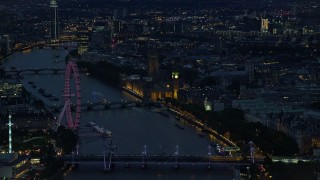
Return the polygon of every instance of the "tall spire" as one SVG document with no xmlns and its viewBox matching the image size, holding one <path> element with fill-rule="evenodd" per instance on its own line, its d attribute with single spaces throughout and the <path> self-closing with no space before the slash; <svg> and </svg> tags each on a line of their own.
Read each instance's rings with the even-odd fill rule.
<svg viewBox="0 0 320 180">
<path fill-rule="evenodd" d="M 58 14 L 57 10 L 58 6 L 56 0 L 51 0 L 49 6 L 51 10 L 50 11 L 50 16 L 51 20 L 50 18 L 51 23 L 50 26 L 51 24 L 50 31 L 51 39 L 53 40 L 57 40 L 58 38 L 58 26 L 57 22 Z"/>
<path fill-rule="evenodd" d="M 11 116 L 12 118 L 11 112 L 9 112 L 9 117 L 8 115 L 9 120 L 8 124 L 7 124 L 9 128 L 8 127 L 9 131 L 9 153 L 12 153 L 12 129 L 11 128 L 13 124 L 11 121 Z"/>
<path fill-rule="evenodd" d="M 59 7 L 57 5 L 57 4 L 56 0 L 51 0 L 50 3 L 50 7 L 55 8 Z"/>
</svg>

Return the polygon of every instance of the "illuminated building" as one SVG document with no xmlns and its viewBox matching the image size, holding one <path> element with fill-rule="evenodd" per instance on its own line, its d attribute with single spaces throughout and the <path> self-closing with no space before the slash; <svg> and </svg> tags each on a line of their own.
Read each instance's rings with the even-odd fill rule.
<svg viewBox="0 0 320 180">
<path fill-rule="evenodd" d="M 144 91 L 142 87 L 142 82 L 139 75 L 130 75 L 132 76 L 124 77 L 123 77 L 122 81 L 123 85 L 122 85 L 124 89 L 128 90 L 131 93 L 141 98 L 145 97 L 144 96 Z"/>
<path fill-rule="evenodd" d="M 58 6 L 56 0 L 51 0 L 50 3 L 49 8 L 50 6 L 50 31 L 51 39 L 53 40 L 57 40 L 58 38 L 58 20 L 57 22 L 58 16 Z"/>
<path fill-rule="evenodd" d="M 212 109 L 212 103 L 211 102 L 207 100 L 207 97 L 204 101 L 204 107 L 206 111 L 211 111 Z"/>
<path fill-rule="evenodd" d="M 0 157 L 0 177 L 9 178 L 14 178 L 18 179 L 29 170 L 30 164 L 30 159 L 29 161 L 30 156 L 28 155 L 19 155 L 16 153 L 6 153 L 2 154 L 1 152 Z"/>
<path fill-rule="evenodd" d="M 78 36 L 78 53 L 79 55 L 83 54 L 83 53 L 88 51 L 89 47 L 89 42 L 88 44 L 89 38 L 89 32 L 87 27 L 85 26 L 81 26 L 77 28 Z"/>
<path fill-rule="evenodd" d="M 132 94 L 144 99 L 150 99 L 154 100 L 168 98 L 173 98 L 173 86 L 169 83 L 160 82 L 156 84 L 151 80 L 153 79 L 149 77 L 145 77 L 141 79 L 140 78 L 135 78 L 134 79 L 135 75 L 132 75 L 127 77 L 122 80 L 123 88 Z"/>
<path fill-rule="evenodd" d="M 148 97 L 153 100 L 163 99 L 168 98 L 173 98 L 173 86 L 172 88 L 171 84 L 162 82 L 152 86 L 149 91 L 150 92 L 150 96 L 149 94 L 146 94 L 146 97 Z"/>
<path fill-rule="evenodd" d="M 77 45 L 78 50 L 78 54 L 80 55 L 84 53 L 85 52 L 87 52 L 89 47 L 88 48 L 88 43 L 78 43 L 78 47 Z"/>
<path fill-rule="evenodd" d="M 148 63 L 148 77 L 144 77 L 142 78 L 138 75 L 133 75 L 129 76 L 121 75 L 121 87 L 126 90 L 130 93 L 144 99 L 149 100 L 155 100 L 168 98 L 173 99 L 178 99 L 178 92 L 180 87 L 179 84 L 179 72 L 172 72 L 171 79 L 166 78 L 162 77 L 159 72 L 158 55 L 154 52 L 149 54 L 147 61 Z"/>
<path fill-rule="evenodd" d="M 264 34 L 268 33 L 269 27 L 269 23 L 268 19 L 261 19 L 261 33 Z"/>
<path fill-rule="evenodd" d="M 171 82 L 162 82 L 154 81 L 153 82 L 152 77 L 145 77 L 141 78 L 136 75 L 133 75 L 129 76 L 123 76 L 121 80 L 121 85 L 123 89 L 132 94 L 140 98 L 148 100 L 154 100 L 168 98 L 177 98 L 177 93 L 179 89 L 179 86 L 178 79 L 173 79 L 177 81 L 175 82 L 177 83 Z"/>
<path fill-rule="evenodd" d="M 0 81 L 0 100 L 7 101 L 10 105 L 10 102 L 15 103 L 21 99 L 22 95 L 22 86 L 21 82 L 8 82 Z"/>
</svg>

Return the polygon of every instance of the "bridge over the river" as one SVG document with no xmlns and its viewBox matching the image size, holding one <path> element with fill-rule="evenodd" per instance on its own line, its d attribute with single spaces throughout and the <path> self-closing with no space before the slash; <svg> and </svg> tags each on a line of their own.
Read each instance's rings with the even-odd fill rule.
<svg viewBox="0 0 320 180">
<path fill-rule="evenodd" d="M 125 108 L 138 106 L 144 103 L 145 102 L 139 101 L 113 101 L 107 102 L 109 101 L 100 100 L 102 101 L 94 102 L 82 102 L 81 105 L 82 108 L 86 108 L 86 110 L 101 109 L 110 109 Z M 62 104 L 58 105 L 48 106 L 49 109 L 56 111 L 58 111 L 62 109 L 64 105 Z M 75 104 L 71 104 L 71 110 L 74 110 L 76 106 Z"/>
<path fill-rule="evenodd" d="M 251 163 L 245 161 L 240 157 L 219 156 L 199 155 L 170 155 L 148 154 L 144 155 L 134 154 L 120 154 L 106 155 L 84 154 L 80 154 L 78 155 L 66 155 L 62 157 L 65 163 L 70 164 L 75 164 L 98 163 L 103 163 L 110 167 L 114 165 L 139 166 L 142 168 L 146 168 L 148 165 L 161 166 L 170 166 L 176 168 L 186 166 L 190 166 L 206 168 L 221 167 L 234 167 L 247 166 Z"/>
<path fill-rule="evenodd" d="M 32 73 L 37 74 L 41 72 L 45 72 L 57 74 L 59 72 L 65 72 L 65 68 L 32 68 L 28 69 L 6 69 L 5 72 L 7 74 L 14 74 L 18 76 L 22 74 L 21 73 L 27 72 L 31 72 Z"/>
<path fill-rule="evenodd" d="M 110 171 L 117 165 L 129 167 L 132 166 L 139 166 L 143 169 L 147 168 L 147 166 L 168 167 L 172 167 L 176 169 L 183 167 L 190 167 L 205 168 L 209 169 L 217 167 L 220 168 L 239 168 L 243 166 L 247 166 L 251 163 L 247 160 L 243 160 L 243 158 L 239 156 L 217 156 L 212 153 L 212 148 L 209 144 L 207 154 L 203 155 L 183 155 L 179 154 L 179 145 L 175 146 L 175 152 L 167 154 L 163 153 L 153 154 L 147 154 L 147 145 L 143 145 L 143 150 L 141 154 L 116 154 L 117 149 L 117 145 L 113 144 L 112 140 L 108 138 L 103 138 L 106 142 L 105 151 L 101 154 L 79 154 L 79 145 L 76 149 L 71 155 L 65 155 L 60 158 L 67 164 L 77 165 L 79 164 L 102 163 L 104 164 L 104 171 Z M 256 162 L 260 162 L 264 159 L 256 159 Z"/>
<path fill-rule="evenodd" d="M 75 45 L 70 45 L 62 42 L 60 43 L 54 43 L 42 45 L 37 46 L 40 48 L 44 48 L 59 49 L 67 49 L 65 50 L 71 49 L 75 49 L 78 47 Z"/>
</svg>

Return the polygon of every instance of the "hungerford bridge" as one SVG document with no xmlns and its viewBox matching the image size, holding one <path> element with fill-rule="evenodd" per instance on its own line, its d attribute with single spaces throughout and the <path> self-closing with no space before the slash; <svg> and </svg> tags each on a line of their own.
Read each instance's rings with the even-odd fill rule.
<svg viewBox="0 0 320 180">
<path fill-rule="evenodd" d="M 146 145 L 143 146 L 143 150 L 141 154 L 116 154 L 117 146 L 109 142 L 106 146 L 106 150 L 101 154 L 78 154 L 78 150 L 70 155 L 65 155 L 60 158 L 67 164 L 70 164 L 74 166 L 81 164 L 103 164 L 105 173 L 113 170 L 116 166 L 123 167 L 139 167 L 145 170 L 148 166 L 153 167 L 171 167 L 175 169 L 192 167 L 202 169 L 227 168 L 233 168 L 237 169 L 249 166 L 251 162 L 243 160 L 241 157 L 223 156 L 219 156 L 211 154 L 211 146 L 208 146 L 208 153 L 205 155 L 179 155 L 179 146 L 175 146 L 175 151 L 171 154 L 148 154 Z M 255 162 L 261 163 L 263 159 L 255 159 Z M 254 162 L 253 157 L 248 158 Z"/>
</svg>

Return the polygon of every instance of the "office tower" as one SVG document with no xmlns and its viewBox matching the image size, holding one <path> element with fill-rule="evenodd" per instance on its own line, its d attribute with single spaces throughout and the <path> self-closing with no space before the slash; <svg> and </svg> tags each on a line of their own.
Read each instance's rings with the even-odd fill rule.
<svg viewBox="0 0 320 180">
<path fill-rule="evenodd" d="M 269 23 L 268 19 L 261 19 L 261 33 L 268 33 Z"/>
<path fill-rule="evenodd" d="M 128 16 L 128 10 L 127 9 L 123 9 L 122 14 L 123 12 L 122 17 L 125 18 Z"/>
<path fill-rule="evenodd" d="M 248 80 L 250 85 L 253 81 L 254 82 L 255 77 L 254 76 L 254 64 L 250 62 L 248 62 L 247 64 L 246 62 L 245 71 L 246 71 L 248 75 Z"/>
<path fill-rule="evenodd" d="M 58 10 L 57 12 L 58 6 L 56 0 L 51 0 L 50 3 L 49 7 L 50 7 L 50 35 L 52 40 L 57 40 L 58 38 Z"/>
<path fill-rule="evenodd" d="M 158 62 L 158 55 L 154 52 L 153 52 L 149 54 L 148 57 L 148 70 L 149 74 L 148 75 L 152 77 L 156 77 L 158 74 L 159 69 L 158 65 L 159 67 Z"/>
<path fill-rule="evenodd" d="M 120 19 L 121 16 L 120 11 L 119 9 L 115 9 L 113 12 L 113 19 Z"/>
<path fill-rule="evenodd" d="M 4 36 L 0 36 L 0 55 L 9 55 L 11 53 L 10 42 L 9 35 L 2 35 Z"/>
</svg>

